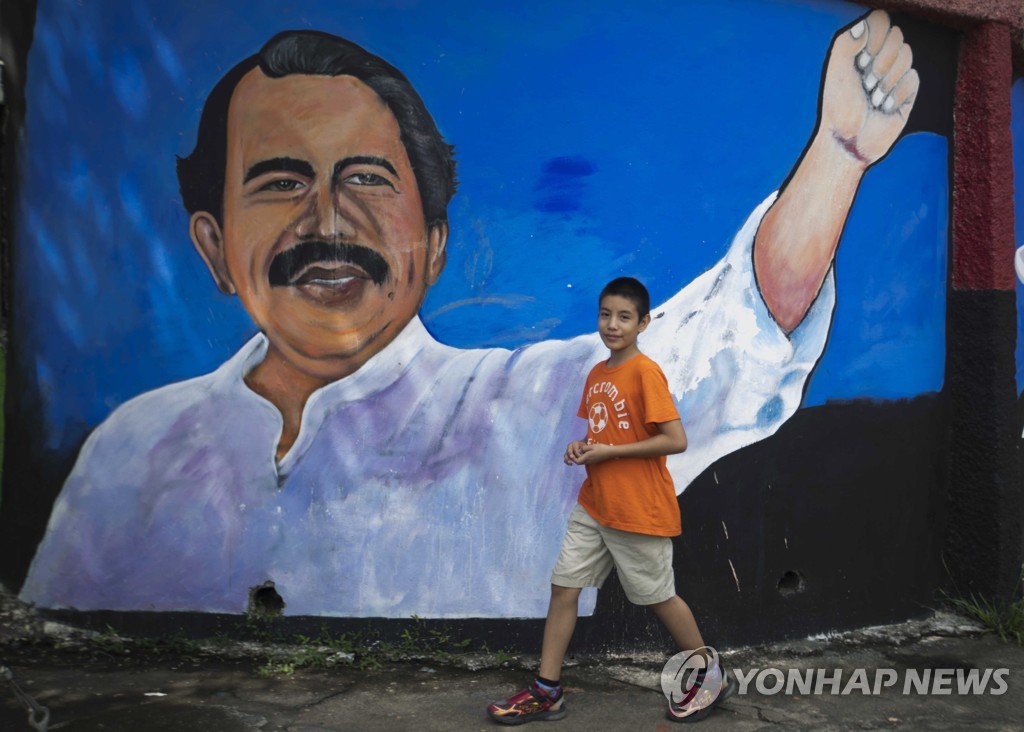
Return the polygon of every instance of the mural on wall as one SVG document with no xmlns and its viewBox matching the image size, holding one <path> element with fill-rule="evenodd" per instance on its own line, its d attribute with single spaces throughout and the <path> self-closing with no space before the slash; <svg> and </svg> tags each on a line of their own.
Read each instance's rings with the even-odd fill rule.
<svg viewBox="0 0 1024 732">
<path fill-rule="evenodd" d="M 259 34 L 281 19 L 273 13 L 209 56 L 188 20 L 138 14 L 154 56 L 179 98 L 170 142 L 144 123 L 157 115 L 155 79 L 142 73 L 136 45 L 111 50 L 125 125 L 153 150 L 175 147 L 182 214 L 164 176 L 148 190 L 147 171 L 174 167 L 170 154 L 142 158 L 114 179 L 120 213 L 99 200 L 93 131 L 46 107 L 46 93 L 72 94 L 73 83 L 55 71 L 67 53 L 97 58 L 96 37 L 41 14 L 31 62 L 55 75 L 32 88 L 18 239 L 23 267 L 36 266 L 74 294 L 47 309 L 62 336 L 47 332 L 30 306 L 43 292 L 27 288 L 17 294 L 22 367 L 37 375 L 53 449 L 67 449 L 61 429 L 86 391 L 94 424 L 59 495 L 21 592 L 23 599 L 51 608 L 245 612 L 252 588 L 272 582 L 290 615 L 401 617 L 543 617 L 547 607 L 549 570 L 583 474 L 560 460 L 565 441 L 582 431 L 575 409 L 588 368 L 605 355 L 594 328 L 599 285 L 619 273 L 638 274 L 663 298 L 640 345 L 665 370 L 689 437 L 690 449 L 668 461 L 679 492 L 717 459 L 774 433 L 802 404 L 852 396 L 901 397 L 941 388 L 946 189 L 944 140 L 917 134 L 898 144 L 919 91 L 911 50 L 885 13 L 842 4 L 753 3 L 744 8 L 671 10 L 677 29 L 695 12 L 708 27 L 742 29 L 707 36 L 702 53 L 719 66 L 758 49 L 739 40 L 789 30 L 801 43 L 759 42 L 778 59 L 773 72 L 694 89 L 677 58 L 640 69 L 604 52 L 603 66 L 581 69 L 573 51 L 652 35 L 641 57 L 676 44 L 657 36 L 666 19 L 639 12 L 624 25 L 606 18 L 594 37 L 539 31 L 543 64 L 565 63 L 565 76 L 553 83 L 526 67 L 498 75 L 471 67 L 521 45 L 483 32 L 467 69 L 425 42 L 413 50 L 378 49 L 374 30 L 325 8 L 309 30 Z M 854 311 L 841 329 L 843 258 L 852 246 L 850 271 L 868 283 L 885 273 L 936 285 L 892 305 L 889 285 L 876 288 L 873 316 L 886 321 L 902 307 L 911 316 L 886 331 Z M 35 151 L 34 129 L 65 133 L 71 204 L 90 210 L 95 230 L 52 233 L 52 171 Z M 456 65 L 435 84 L 478 81 L 497 95 L 525 84 L 526 110 L 509 100 L 492 119 L 486 98 L 464 101 L 454 88 L 423 90 L 427 59 Z M 748 94 L 724 130 L 745 128 L 747 143 L 695 135 L 691 125 L 724 97 Z M 582 75 L 600 123 L 543 112 Z M 53 370 L 80 357 L 95 365 L 96 389 L 70 369 L 61 393 Z M 121 328 L 152 338 L 145 348 L 104 341 Z M 119 321 L 99 339 L 85 342 L 86 321 Z M 537 117 L 513 145 L 500 134 L 525 117 Z M 871 366 L 913 358 L 895 381 Z M 798 92 L 804 102 L 795 109 L 788 99 L 761 110 L 768 98 Z M 453 116 L 480 128 L 465 146 Z M 647 98 L 618 87 L 640 75 Z M 879 242 L 898 242 L 879 266 Z M 893 174 L 873 188 L 868 179 L 888 167 Z M 457 144 L 460 192 L 456 197 L 455 165 L 450 142 Z M 173 251 L 187 233 L 196 251 Z M 33 129 L 31 113 L 50 117 Z M 355 27 L 352 40 L 333 33 Z"/>
</svg>

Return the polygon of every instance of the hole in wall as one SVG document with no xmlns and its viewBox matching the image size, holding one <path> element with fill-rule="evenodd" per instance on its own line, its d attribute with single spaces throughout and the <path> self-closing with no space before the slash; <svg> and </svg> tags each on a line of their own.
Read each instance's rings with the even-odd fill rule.
<svg viewBox="0 0 1024 732">
<path fill-rule="evenodd" d="M 248 613 L 263 617 L 276 617 L 281 616 L 286 603 L 276 590 L 273 582 L 268 580 L 261 585 L 250 588 L 249 594 Z"/>
<path fill-rule="evenodd" d="M 806 582 L 804 577 L 799 572 L 792 570 L 787 570 L 780 579 L 777 586 L 779 593 L 784 597 L 786 597 L 803 592 L 806 588 Z"/>
</svg>

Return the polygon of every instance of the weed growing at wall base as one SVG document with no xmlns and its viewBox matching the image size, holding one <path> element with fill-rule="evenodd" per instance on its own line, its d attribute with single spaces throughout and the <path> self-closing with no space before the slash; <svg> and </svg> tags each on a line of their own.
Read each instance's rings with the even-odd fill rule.
<svg viewBox="0 0 1024 732">
<path fill-rule="evenodd" d="M 364 670 L 380 669 L 385 662 L 419 660 L 442 664 L 454 662 L 458 657 L 471 651 L 472 638 L 455 638 L 446 627 L 432 625 L 414 615 L 410 626 L 402 631 L 397 641 L 384 641 L 369 627 L 365 633 L 359 632 L 333 634 L 324 626 L 318 636 L 297 635 L 288 639 L 286 648 L 278 648 L 256 672 L 262 676 L 289 675 L 302 668 L 329 668 L 337 666 L 350 666 Z M 499 650 L 497 661 L 500 665 L 512 657 Z M 265 642 L 271 642 L 271 634 L 265 629 L 261 635 Z M 253 623 L 258 628 L 260 623 Z"/>
<path fill-rule="evenodd" d="M 982 597 L 977 597 L 973 593 L 966 597 L 954 597 L 947 595 L 949 601 L 959 612 L 977 620 L 994 632 L 1005 642 L 1015 642 L 1020 645 L 1024 643 L 1024 597 L 1020 597 L 1020 589 L 1024 579 L 1023 572 L 1014 591 L 1017 600 L 1002 599 L 994 602 Z"/>
</svg>

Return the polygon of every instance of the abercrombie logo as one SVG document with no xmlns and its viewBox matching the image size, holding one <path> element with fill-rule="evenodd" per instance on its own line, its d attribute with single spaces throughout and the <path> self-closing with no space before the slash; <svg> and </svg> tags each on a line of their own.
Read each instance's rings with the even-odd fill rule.
<svg viewBox="0 0 1024 732">
<path fill-rule="evenodd" d="M 618 399 L 619 390 L 612 382 L 602 381 L 591 386 L 586 395 L 587 403 L 591 405 L 589 411 L 589 420 L 592 431 L 597 433 L 604 429 L 612 418 L 607 407 L 603 401 L 592 401 L 602 395 L 606 395 L 611 402 L 614 418 L 617 422 L 620 429 L 630 429 L 630 424 L 625 399 Z"/>
</svg>

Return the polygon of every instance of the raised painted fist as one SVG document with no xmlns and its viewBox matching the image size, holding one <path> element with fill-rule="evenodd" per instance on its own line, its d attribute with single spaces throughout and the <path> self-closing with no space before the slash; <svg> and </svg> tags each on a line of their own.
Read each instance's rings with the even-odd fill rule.
<svg viewBox="0 0 1024 732">
<path fill-rule="evenodd" d="M 833 43 L 828 56 L 823 91 L 819 135 L 828 135 L 858 162 L 866 168 L 886 155 L 895 142 L 907 121 L 919 88 L 919 77 L 912 65 L 913 59 L 910 47 L 904 41 L 902 31 L 891 23 L 886 11 L 875 10 L 839 34 Z"/>
</svg>

